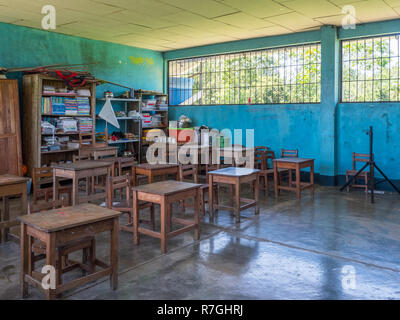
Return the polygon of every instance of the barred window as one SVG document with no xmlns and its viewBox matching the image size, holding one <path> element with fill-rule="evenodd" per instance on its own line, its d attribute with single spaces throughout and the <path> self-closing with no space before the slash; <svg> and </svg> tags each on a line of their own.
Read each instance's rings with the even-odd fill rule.
<svg viewBox="0 0 400 320">
<path fill-rule="evenodd" d="M 399 93 L 399 35 L 376 37 L 346 41 L 342 41 L 342 102 L 380 102 L 399 101 L 400 98 Z"/>
<path fill-rule="evenodd" d="M 169 61 L 168 71 L 169 105 L 216 105 L 259 104 L 320 103 L 321 71 L 321 61 L 320 44 L 305 45 L 211 56 Z"/>
</svg>

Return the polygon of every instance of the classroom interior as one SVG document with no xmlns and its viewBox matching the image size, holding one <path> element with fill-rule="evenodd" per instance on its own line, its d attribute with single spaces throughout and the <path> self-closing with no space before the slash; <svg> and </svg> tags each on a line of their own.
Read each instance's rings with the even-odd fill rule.
<svg viewBox="0 0 400 320">
<path fill-rule="evenodd" d="M 0 217 L 0 300 L 71 300 L 304 300 L 400 299 L 400 205 L 400 161 L 400 0 L 71 0 L 0 0 Z M 42 280 L 55 269 L 47 287 Z"/>
</svg>

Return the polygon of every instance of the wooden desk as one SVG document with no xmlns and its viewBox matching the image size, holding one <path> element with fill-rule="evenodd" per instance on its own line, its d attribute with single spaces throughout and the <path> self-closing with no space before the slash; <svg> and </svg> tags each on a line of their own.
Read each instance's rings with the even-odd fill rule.
<svg viewBox="0 0 400 320">
<path fill-rule="evenodd" d="M 87 156 L 91 157 L 96 160 L 104 156 L 110 156 L 114 155 L 116 157 L 118 154 L 118 147 L 85 147 L 80 149 L 79 150 L 79 155 L 82 156 Z"/>
<path fill-rule="evenodd" d="M 149 184 L 153 183 L 155 177 L 158 176 L 165 176 L 169 174 L 173 174 L 176 175 L 176 179 L 178 179 L 179 170 L 179 166 L 176 164 L 139 164 L 135 166 L 133 181 L 136 186 L 137 184 L 137 175 L 144 175 L 148 177 Z"/>
<path fill-rule="evenodd" d="M 259 190 L 259 174 L 260 170 L 256 169 L 229 167 L 209 172 L 209 197 L 210 217 L 213 217 L 214 212 L 214 208 L 235 211 L 236 223 L 240 223 L 240 213 L 241 211 L 254 206 L 255 208 L 255 214 L 259 214 L 258 202 Z M 235 186 L 235 207 L 231 206 L 215 205 L 213 199 L 213 189 L 214 183 L 221 183 Z M 242 183 L 254 183 L 254 199 L 240 198 L 240 188 Z M 241 202 L 245 202 L 245 205 L 241 206 Z"/>
<path fill-rule="evenodd" d="M 20 217 L 18 219 L 21 223 L 21 272 L 20 276 L 21 294 L 24 299 L 28 294 L 28 284 L 32 285 L 41 290 L 45 291 L 47 300 L 56 298 L 54 297 L 63 292 L 96 280 L 105 276 L 110 275 L 110 285 L 113 290 L 116 290 L 118 285 L 118 238 L 119 226 L 118 219 L 121 213 L 91 204 L 85 204 L 77 206 L 58 209 Z M 32 249 L 33 238 L 40 240 L 46 243 L 46 265 L 52 266 L 56 267 L 56 248 L 70 242 L 80 239 L 89 235 L 93 235 L 108 231 L 111 233 L 110 242 L 110 265 L 96 259 L 95 264 L 103 269 L 67 283 L 62 283 L 62 279 L 61 275 L 56 274 L 56 289 L 51 289 L 45 290 L 42 286 L 42 282 L 43 274 L 30 269 L 30 260 Z"/>
<path fill-rule="evenodd" d="M 301 190 L 308 188 L 312 188 L 311 189 L 312 196 L 314 196 L 314 159 L 302 158 L 297 158 L 287 157 L 289 158 L 273 159 L 274 167 L 274 176 L 275 192 L 275 196 L 278 197 L 281 189 L 283 190 L 296 191 L 297 197 L 299 200 L 301 197 Z M 278 173 L 279 169 L 291 169 L 296 171 L 296 181 L 291 184 L 295 184 L 295 188 L 291 185 L 285 186 L 279 184 Z M 300 169 L 310 167 L 310 183 L 300 182 Z"/>
<path fill-rule="evenodd" d="M 196 184 L 170 180 L 139 186 L 133 188 L 134 226 L 134 242 L 137 246 L 140 242 L 140 233 L 157 238 L 161 240 L 161 249 L 162 253 L 167 253 L 167 240 L 182 233 L 194 230 L 194 239 L 198 241 L 200 232 L 199 206 L 200 196 L 200 184 Z M 160 209 L 161 219 L 161 232 L 156 232 L 149 229 L 139 227 L 139 201 L 144 201 L 158 204 L 162 207 Z M 194 198 L 194 221 L 172 217 L 172 204 L 192 197 Z M 177 230 L 171 231 L 171 222 L 175 222 L 185 226 Z"/>
<path fill-rule="evenodd" d="M 56 184 L 57 178 L 65 178 L 72 179 L 72 205 L 74 206 L 83 202 L 87 202 L 107 198 L 107 187 L 103 188 L 103 192 L 91 194 L 87 194 L 85 197 L 79 196 L 78 183 L 80 179 L 93 177 L 106 176 L 106 186 L 108 182 L 108 178 L 111 174 L 113 163 L 102 161 L 89 160 L 79 161 L 79 162 L 63 164 L 57 164 L 52 166 L 54 170 L 53 173 L 53 198 L 54 200 L 58 199 Z M 92 186 L 92 193 L 95 192 L 94 186 Z"/>
<path fill-rule="evenodd" d="M 0 243 L 8 240 L 10 234 L 9 231 L 10 228 L 19 224 L 18 220 L 10 220 L 9 212 L 8 197 L 13 196 L 20 195 L 21 197 L 22 206 L 21 215 L 28 214 L 27 183 L 28 179 L 23 177 L 7 174 L 5 175 L 0 175 L 0 198 L 2 198 L 2 205 L 0 217 Z M 4 232 L 1 231 L 4 229 Z"/>
</svg>

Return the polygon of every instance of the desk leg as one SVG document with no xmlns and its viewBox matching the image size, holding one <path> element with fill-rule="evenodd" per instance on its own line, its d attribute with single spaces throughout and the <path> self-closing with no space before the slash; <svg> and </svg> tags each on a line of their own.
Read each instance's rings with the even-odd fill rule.
<svg viewBox="0 0 400 320">
<path fill-rule="evenodd" d="M 199 240 L 200 238 L 200 218 L 199 214 L 200 200 L 200 188 L 198 188 L 194 199 L 194 218 L 196 226 L 195 228 L 194 235 L 194 240 Z"/>
<path fill-rule="evenodd" d="M 296 167 L 296 189 L 297 197 L 300 201 L 301 197 L 301 192 L 300 175 L 300 169 L 298 164 Z"/>
<path fill-rule="evenodd" d="M 79 194 L 78 196 L 79 190 L 79 186 L 78 179 L 74 176 L 72 180 L 72 206 L 75 206 L 79 204 Z M 89 179 L 91 178 L 86 178 Z"/>
<path fill-rule="evenodd" d="M 111 275 L 110 276 L 110 286 L 112 290 L 116 290 L 118 286 L 118 239 L 119 225 L 118 218 L 114 218 L 113 224 L 113 228 L 111 231 L 111 237 L 110 254 L 112 270 L 113 270 Z"/>
<path fill-rule="evenodd" d="M 236 203 L 235 207 L 236 223 L 240 223 L 240 181 L 236 181 L 235 186 L 235 201 Z"/>
<path fill-rule="evenodd" d="M 2 202 L 2 208 L 0 210 L 0 224 L 3 220 L 3 216 L 2 218 L 3 215 L 4 209 L 3 207 L 4 203 L 4 198 L 0 198 L 0 199 Z M 0 228 L 0 243 L 2 243 L 2 228 Z"/>
<path fill-rule="evenodd" d="M 137 198 L 137 193 L 135 190 L 133 193 L 133 231 L 134 243 L 135 245 L 139 245 L 140 243 L 140 237 L 138 229 L 139 229 L 139 222 L 140 224 L 139 215 L 139 202 Z"/>
<path fill-rule="evenodd" d="M 135 167 L 132 167 L 132 181 L 133 187 L 137 186 L 138 184 L 136 173 L 136 171 Z"/>
<path fill-rule="evenodd" d="M 154 177 L 152 173 L 150 173 L 148 177 L 149 183 L 150 184 L 152 184 L 154 181 Z"/>
<path fill-rule="evenodd" d="M 168 212 L 168 208 L 169 204 L 166 203 L 166 201 L 165 197 L 164 197 L 160 204 L 161 224 L 161 251 L 164 255 L 167 251 L 167 224 L 168 216 L 167 218 Z"/>
<path fill-rule="evenodd" d="M 259 181 L 260 179 L 258 174 L 256 175 L 255 184 L 255 199 L 256 203 L 255 210 L 255 214 L 258 215 L 259 213 Z M 266 189 L 267 187 L 267 181 L 266 183 Z"/>
<path fill-rule="evenodd" d="M 29 256 L 30 252 L 29 245 L 29 238 L 27 234 L 27 226 L 23 223 L 21 223 L 20 244 L 20 283 L 21 297 L 25 299 L 28 295 L 28 285 L 25 281 L 25 275 L 28 274 L 29 270 Z"/>
<path fill-rule="evenodd" d="M 27 188 L 27 184 L 24 184 L 23 187 L 24 188 L 21 196 L 22 202 L 22 211 L 23 215 L 27 215 L 28 213 L 28 201 Z"/>
<path fill-rule="evenodd" d="M 234 192 L 233 188 L 234 188 L 232 184 L 229 184 L 229 188 L 230 200 L 230 206 L 233 207 L 234 207 Z"/>
<path fill-rule="evenodd" d="M 3 199 L 3 205 L 2 212 L 3 218 L 1 219 L 5 222 L 7 222 L 10 220 L 9 205 L 9 201 L 7 196 L 4 196 Z M 7 228 L 4 228 L 3 230 L 3 234 L 1 235 L 0 242 L 7 242 L 8 240 L 9 230 L 11 229 Z M 24 214 L 25 214 L 24 210 L 23 213 Z"/>
<path fill-rule="evenodd" d="M 314 198 L 315 189 L 314 182 L 314 163 L 312 163 L 310 169 L 310 181 L 312 185 L 311 189 L 312 197 Z"/>
<path fill-rule="evenodd" d="M 53 172 L 53 201 L 56 201 L 58 199 L 58 195 L 57 180 L 56 169 L 54 169 Z"/>
<path fill-rule="evenodd" d="M 276 163 L 273 164 L 274 170 L 274 186 L 275 192 L 275 196 L 277 199 L 279 195 L 279 191 L 278 176 L 278 169 Z"/>
<path fill-rule="evenodd" d="M 55 268 L 56 270 L 56 279 L 53 280 L 57 280 L 57 273 L 61 270 L 57 270 L 56 265 L 56 235 L 55 233 L 48 233 L 46 239 L 46 264 Z M 54 290 L 50 289 L 46 290 L 46 300 L 52 300 L 55 298 L 55 294 Z"/>
<path fill-rule="evenodd" d="M 173 204 L 171 203 L 170 202 L 167 206 L 167 218 L 166 216 L 167 221 L 167 225 L 166 229 L 167 233 L 171 232 L 172 228 L 172 222 L 173 208 Z"/>
<path fill-rule="evenodd" d="M 213 198 L 214 193 L 213 190 L 213 179 L 211 173 L 209 176 L 209 212 L 210 220 L 212 220 L 214 215 L 213 210 L 214 199 Z"/>
</svg>

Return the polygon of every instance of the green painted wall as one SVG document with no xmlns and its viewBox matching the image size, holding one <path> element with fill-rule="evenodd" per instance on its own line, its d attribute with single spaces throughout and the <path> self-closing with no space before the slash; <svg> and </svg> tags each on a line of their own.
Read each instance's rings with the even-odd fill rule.
<svg viewBox="0 0 400 320">
<path fill-rule="evenodd" d="M 75 64 L 95 62 L 99 64 L 83 69 L 92 73 L 98 78 L 122 84 L 137 89 L 154 90 L 163 91 L 163 58 L 162 53 L 150 50 L 142 49 L 105 42 L 70 36 L 35 29 L 0 23 L 0 66 L 8 68 L 17 67 L 30 67 L 63 63 L 68 64 Z M 127 90 L 116 86 L 100 85 L 97 89 L 97 96 L 102 97 L 105 90 L 113 90 L 117 95 Z M 10 77 L 21 78 L 21 74 L 10 74 Z M 97 131 L 101 131 L 103 126 L 99 124 Z"/>
</svg>

